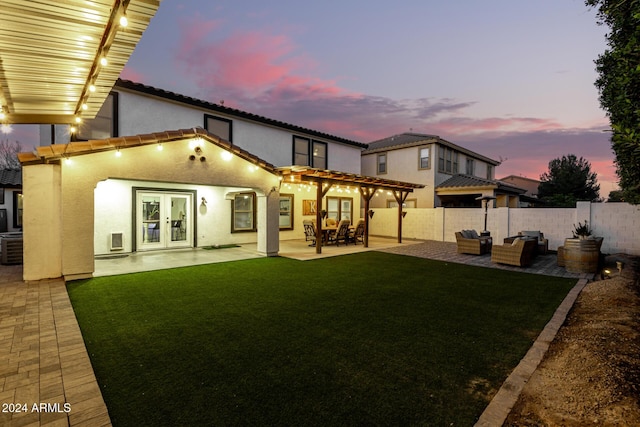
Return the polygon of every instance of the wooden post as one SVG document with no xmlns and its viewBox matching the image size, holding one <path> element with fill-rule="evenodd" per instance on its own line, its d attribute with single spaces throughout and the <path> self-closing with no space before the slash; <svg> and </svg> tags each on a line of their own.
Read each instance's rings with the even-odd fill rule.
<svg viewBox="0 0 640 427">
<path fill-rule="evenodd" d="M 322 187 L 325 181 L 319 180 L 315 182 L 317 186 L 316 199 L 316 253 L 321 255 L 322 239 L 322 199 L 330 189 L 332 185 L 330 182 L 325 190 Z"/>
<path fill-rule="evenodd" d="M 393 192 L 395 198 L 398 204 L 398 243 L 402 243 L 402 232 L 403 210 L 403 206 L 408 196 L 409 192 L 403 192 L 399 190 Z"/>
<path fill-rule="evenodd" d="M 365 226 L 363 242 L 364 243 L 364 247 L 368 247 L 369 227 L 369 209 L 370 201 L 376 191 L 376 188 L 369 187 L 364 189 L 361 185 L 360 192 L 364 200 L 364 214 Z"/>
<path fill-rule="evenodd" d="M 316 204 L 316 254 L 321 254 L 322 250 L 322 213 L 321 215 L 322 207 L 322 202 L 323 194 L 322 187 L 322 183 L 323 182 L 319 181 L 315 184 L 317 185 Z"/>
</svg>

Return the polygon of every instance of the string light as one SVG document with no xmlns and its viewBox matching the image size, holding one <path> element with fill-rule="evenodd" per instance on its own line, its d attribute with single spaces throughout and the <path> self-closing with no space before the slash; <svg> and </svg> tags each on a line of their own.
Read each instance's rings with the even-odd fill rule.
<svg viewBox="0 0 640 427">
<path fill-rule="evenodd" d="M 122 154 L 119 148 L 116 151 L 115 156 L 117 157 L 121 157 L 122 155 Z"/>
<path fill-rule="evenodd" d="M 122 27 L 127 27 L 128 23 L 128 20 L 125 14 L 123 14 L 120 18 L 119 22 Z"/>
<path fill-rule="evenodd" d="M 100 60 L 100 64 L 103 66 L 107 66 L 108 64 L 108 59 L 107 61 L 106 57 L 102 57 Z"/>
<path fill-rule="evenodd" d="M 92 93 L 96 91 L 96 86 L 93 84 L 92 83 L 89 87 L 89 91 L 92 92 Z"/>
</svg>

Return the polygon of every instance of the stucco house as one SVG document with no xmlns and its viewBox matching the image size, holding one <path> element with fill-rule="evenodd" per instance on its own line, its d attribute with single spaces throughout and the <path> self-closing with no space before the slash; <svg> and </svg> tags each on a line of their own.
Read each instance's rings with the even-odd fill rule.
<svg viewBox="0 0 640 427">
<path fill-rule="evenodd" d="M 237 109 L 126 80 L 118 79 L 95 119 L 85 121 L 71 134 L 69 126 L 44 125 L 40 127 L 40 146 L 64 144 L 69 142 L 117 137 L 121 135 L 139 135 L 171 129 L 201 128 L 242 149 L 276 167 L 298 166 L 360 175 L 360 154 L 365 145 L 355 141 L 261 116 Z M 300 238 L 304 220 L 310 218 L 309 200 L 315 199 L 315 194 L 309 194 L 311 187 L 300 188 L 290 181 L 285 183 L 282 189 L 281 239 Z M 360 215 L 361 205 L 356 186 L 347 185 L 332 187 L 324 198 L 320 209 L 326 210 L 330 218 L 356 220 Z M 108 247 L 103 241 L 96 245 L 96 254 L 108 253 Z M 127 248 L 133 250 L 141 248 Z"/>
<path fill-rule="evenodd" d="M 362 174 L 424 184 L 424 188 L 415 190 L 405 202 L 405 208 L 462 207 L 481 206 L 480 197 L 491 197 L 496 199 L 493 205 L 498 207 L 503 206 L 517 207 L 519 196 L 524 190 L 510 184 L 495 180 L 495 169 L 500 162 L 487 157 L 445 140 L 438 136 L 418 133 L 403 133 L 369 143 L 367 147 L 362 153 Z M 398 202 L 389 194 L 380 194 L 372 200 L 372 207 L 396 207 Z"/>
<path fill-rule="evenodd" d="M 266 256 L 277 255 L 280 240 L 304 238 L 303 220 L 313 219 L 322 224 L 321 212 L 326 211 L 328 218 L 360 220 L 374 194 L 381 188 L 404 197 L 422 185 L 360 175 L 360 153 L 364 144 L 132 82 L 119 80 L 94 120 L 87 120 L 72 133 L 69 126 L 41 125 L 41 145 L 35 153 L 22 153 L 19 157 L 24 169 L 25 209 L 25 280 L 62 276 L 72 279 L 91 276 L 94 270 L 94 256 L 107 254 L 257 242 L 258 251 Z M 153 131 L 171 125 L 176 131 Z M 40 215 L 45 209 L 53 213 L 49 218 Z M 321 251 L 319 238 L 316 251 Z"/>
</svg>

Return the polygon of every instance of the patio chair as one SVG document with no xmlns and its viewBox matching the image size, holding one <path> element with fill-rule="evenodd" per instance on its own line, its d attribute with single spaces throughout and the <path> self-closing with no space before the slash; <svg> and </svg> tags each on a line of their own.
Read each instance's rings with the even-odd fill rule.
<svg viewBox="0 0 640 427">
<path fill-rule="evenodd" d="M 359 242 L 364 243 L 364 220 L 360 219 L 357 224 L 355 229 L 350 235 L 349 239 L 355 244 Z"/>
<path fill-rule="evenodd" d="M 339 222 L 336 232 L 333 234 L 329 235 L 329 243 L 335 243 L 337 247 L 341 241 L 347 244 L 349 240 L 349 230 L 350 220 L 344 219 Z"/>
<path fill-rule="evenodd" d="M 457 245 L 457 252 L 463 254 L 481 255 L 491 252 L 492 242 L 491 237 L 479 236 L 475 230 L 464 230 L 460 232 L 455 233 Z"/>
<path fill-rule="evenodd" d="M 305 241 L 312 241 L 312 243 L 308 246 L 315 246 L 316 244 L 316 231 L 315 224 L 310 220 L 304 220 L 303 223 L 305 235 Z"/>
<path fill-rule="evenodd" d="M 517 239 L 512 242 L 514 243 L 493 246 L 492 250 L 491 261 L 495 263 L 507 264 L 516 266 L 525 267 L 531 265 L 536 248 L 537 242 L 533 239 Z"/>
<path fill-rule="evenodd" d="M 531 237 L 537 239 L 537 254 L 546 254 L 548 251 L 548 239 L 544 238 L 544 234 L 540 231 L 521 231 L 517 234 L 520 236 Z"/>
</svg>

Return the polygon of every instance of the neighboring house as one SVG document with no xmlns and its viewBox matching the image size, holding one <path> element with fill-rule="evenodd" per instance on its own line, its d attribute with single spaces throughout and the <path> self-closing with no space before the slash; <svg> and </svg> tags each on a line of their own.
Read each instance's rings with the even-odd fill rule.
<svg viewBox="0 0 640 427">
<path fill-rule="evenodd" d="M 502 182 L 527 190 L 524 194 L 520 196 L 520 207 L 526 207 L 540 205 L 540 201 L 537 197 L 540 181 L 520 176 L 510 175 L 500 179 Z"/>
<path fill-rule="evenodd" d="M 448 207 L 481 206 L 481 202 L 477 199 L 484 196 L 495 197 L 497 206 L 517 206 L 517 198 L 524 190 L 494 180 L 495 168 L 501 163 L 433 135 L 414 133 L 404 133 L 379 140 L 370 143 L 362 153 L 362 174 L 424 184 L 425 188 L 414 191 L 405 202 L 405 207 L 430 208 L 443 206 Z M 373 207 L 393 207 L 398 205 L 392 194 L 380 193 L 371 202 Z"/>
<path fill-rule="evenodd" d="M 0 171 L 0 233 L 19 231 L 23 230 L 22 229 L 22 173 L 20 169 L 6 169 Z"/>
</svg>

